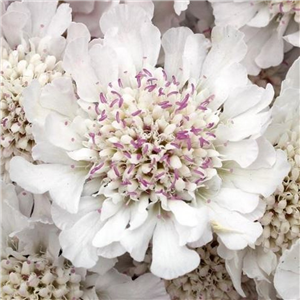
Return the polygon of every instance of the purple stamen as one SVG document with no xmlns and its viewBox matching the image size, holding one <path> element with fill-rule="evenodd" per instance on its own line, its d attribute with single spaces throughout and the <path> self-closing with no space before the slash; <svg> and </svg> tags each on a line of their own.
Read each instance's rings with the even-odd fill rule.
<svg viewBox="0 0 300 300">
<path fill-rule="evenodd" d="M 168 92 L 167 97 L 168 97 L 172 95 L 175 95 L 179 93 L 178 91 L 173 91 L 169 93 Z"/>
<path fill-rule="evenodd" d="M 124 146 L 120 143 L 116 142 L 118 143 L 113 143 L 114 146 L 120 149 L 124 149 Z"/>
<path fill-rule="evenodd" d="M 92 175 L 97 171 L 103 167 L 104 163 L 101 163 L 101 164 L 95 167 L 90 171 L 90 175 Z"/>
<path fill-rule="evenodd" d="M 165 71 L 166 70 L 162 70 L 163 76 L 165 81 L 167 81 L 167 75 Z"/>
<path fill-rule="evenodd" d="M 100 102 L 104 104 L 108 103 L 107 102 L 107 101 L 103 93 L 100 93 Z"/>
<path fill-rule="evenodd" d="M 161 178 L 165 173 L 166 172 L 162 172 L 158 174 L 154 177 L 157 179 Z"/>
<path fill-rule="evenodd" d="M 118 84 L 120 88 L 123 88 L 123 85 L 121 79 L 119 77 L 118 82 Z"/>
<path fill-rule="evenodd" d="M 136 116 L 140 114 L 142 111 L 143 110 L 138 110 L 130 115 L 135 116 Z"/>
<path fill-rule="evenodd" d="M 117 99 L 115 99 L 111 102 L 110 107 L 111 108 L 119 101 L 118 97 Z"/>
<path fill-rule="evenodd" d="M 159 95 L 157 96 L 161 96 L 166 94 L 163 92 L 163 88 L 161 88 L 163 87 L 159 88 Z"/>
<path fill-rule="evenodd" d="M 210 132 L 207 132 L 206 135 L 216 138 L 216 135 Z"/>
<path fill-rule="evenodd" d="M 124 156 L 125 156 L 130 159 L 131 158 L 131 154 L 127 152 L 123 152 Z"/>
<path fill-rule="evenodd" d="M 203 138 L 201 137 L 199 138 L 200 146 L 201 147 L 202 147 L 206 144 L 209 144 L 209 142 Z"/>
<path fill-rule="evenodd" d="M 93 133 L 89 133 L 89 135 L 92 139 L 93 144 L 95 144 L 95 134 Z"/>
<path fill-rule="evenodd" d="M 118 168 L 115 166 L 113 166 L 113 169 L 117 177 L 120 177 L 120 174 Z"/>
<path fill-rule="evenodd" d="M 153 84 L 153 85 L 146 86 L 144 89 L 144 90 L 148 90 L 148 92 L 152 92 L 157 86 L 157 84 Z"/>
<path fill-rule="evenodd" d="M 199 128 L 195 128 L 193 125 L 190 131 L 191 132 L 195 135 L 197 135 L 203 130 Z"/>
<path fill-rule="evenodd" d="M 96 103 L 95 106 L 95 112 L 99 115 L 101 113 L 98 106 L 99 106 L 99 103 Z"/>
<path fill-rule="evenodd" d="M 208 123 L 207 125 L 207 129 L 208 127 L 209 129 L 213 127 L 214 125 L 213 121 L 212 123 Z"/>
<path fill-rule="evenodd" d="M 170 144 L 178 149 L 180 148 L 180 145 L 176 143 L 173 142 L 171 143 Z"/>
<path fill-rule="evenodd" d="M 119 110 L 116 114 L 116 119 L 118 123 L 120 123 Z"/>
<path fill-rule="evenodd" d="M 149 76 L 152 77 L 153 76 L 151 72 L 146 69 L 143 69 L 144 73 Z"/>
<path fill-rule="evenodd" d="M 185 160 L 186 160 L 192 163 L 194 162 L 193 159 L 192 159 L 189 157 L 185 155 L 184 156 Z"/>
</svg>

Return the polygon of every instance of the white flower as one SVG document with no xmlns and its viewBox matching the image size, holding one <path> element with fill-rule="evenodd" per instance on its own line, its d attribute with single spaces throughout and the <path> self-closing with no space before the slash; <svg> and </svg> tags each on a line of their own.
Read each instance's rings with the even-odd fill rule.
<svg viewBox="0 0 300 300">
<path fill-rule="evenodd" d="M 283 1 L 279 0 L 267 1 L 225 1 L 211 0 L 214 12 L 215 20 L 216 25 L 232 25 L 242 30 L 245 34 L 245 40 L 249 48 L 247 55 L 243 62 L 247 69 L 249 74 L 257 76 L 260 70 L 279 65 L 282 62 L 284 53 L 291 49 L 292 45 L 298 47 L 300 46 L 300 33 L 299 29 L 300 15 L 300 1 Z"/>
<path fill-rule="evenodd" d="M 299 120 L 299 101 L 300 97 L 299 78 L 299 69 L 300 59 L 298 58 L 294 63 L 287 74 L 286 78 L 283 82 L 280 96 L 274 101 L 272 114 L 273 118 L 272 122 L 265 132 L 267 139 L 277 148 L 286 152 L 290 166 L 290 170 L 288 174 L 273 194 L 265 198 L 266 208 L 259 220 L 263 227 L 263 233 L 257 241 L 255 249 L 247 248 L 244 250 L 233 253 L 221 247 L 220 250 L 220 255 L 226 259 L 227 268 L 231 270 L 231 275 L 236 288 L 240 285 L 240 273 L 243 271 L 248 277 L 253 278 L 256 282 L 257 291 L 261 297 L 274 299 L 276 293 L 274 286 L 274 274 L 279 258 L 300 238 L 299 225 L 299 214 L 300 204 L 299 200 L 300 180 L 300 158 L 299 139 L 300 135 Z M 243 295 L 242 290 L 239 294 Z"/>
<path fill-rule="evenodd" d="M 293 299 L 300 299 L 300 289 L 299 285 L 300 277 L 300 267 L 299 263 L 300 259 L 300 239 L 298 239 L 291 247 L 289 250 L 285 250 L 279 261 L 278 265 L 275 272 L 274 281 L 275 287 L 278 293 L 282 298 L 286 300 Z"/>
<path fill-rule="evenodd" d="M 3 34 L 1 42 L 1 67 L 0 74 L 1 88 L 0 92 L 1 124 L 1 172 L 4 176 L 5 181 L 9 180 L 7 172 L 8 164 L 12 156 L 20 155 L 31 161 L 31 149 L 34 144 L 33 137 L 31 131 L 31 125 L 28 121 L 23 106 L 23 90 L 34 79 L 38 79 L 41 85 L 44 85 L 55 78 L 62 76 L 63 71 L 61 67 L 60 59 L 66 43 L 65 39 L 61 36 L 71 22 L 71 10 L 67 4 L 62 4 L 57 8 L 58 1 L 37 1 L 33 2 L 27 1 L 20 2 L 16 1 L 8 6 L 7 10 L 1 17 L 1 27 Z"/>
<path fill-rule="evenodd" d="M 167 290 L 172 297 L 172 299 L 188 299 L 186 300 L 199 299 L 203 300 L 220 299 L 225 300 L 234 299 L 239 300 L 240 296 L 234 288 L 230 277 L 225 267 L 225 261 L 218 255 L 217 250 L 218 243 L 215 240 L 201 248 L 197 248 L 197 251 L 201 258 L 201 262 L 198 268 L 191 272 L 181 277 L 166 282 Z M 249 284 L 249 280 L 244 275 L 244 285 Z M 249 293 L 246 298 L 249 299 L 254 299 L 254 296 L 250 297 Z"/>
<path fill-rule="evenodd" d="M 85 275 L 85 271 L 81 269 L 76 269 L 66 260 L 62 257 L 59 257 L 60 248 L 58 240 L 58 229 L 53 225 L 48 225 L 36 222 L 32 223 L 30 219 L 23 214 L 24 209 L 23 204 L 16 196 L 13 189 L 13 186 L 10 184 L 3 187 L 2 211 L 3 217 L 1 220 L 2 234 L 1 257 L 1 299 L 34 299 L 38 296 L 38 299 L 62 299 L 63 296 L 69 299 L 77 299 L 83 295 L 80 285 Z"/>
<path fill-rule="evenodd" d="M 103 40 L 89 43 L 90 37 L 84 25 L 73 24 L 68 31 L 69 44 L 65 52 L 64 67 L 74 78 L 79 98 L 77 107 L 71 79 L 58 78 L 41 90 L 36 81 L 27 89 L 35 101 L 26 101 L 26 110 L 38 112 L 32 122 L 39 125 L 33 133 L 37 142 L 33 150 L 33 157 L 46 163 L 35 166 L 18 156 L 11 161 L 11 178 L 25 189 L 37 194 L 49 191 L 54 202 L 53 219 L 61 231 L 60 240 L 65 256 L 77 266 L 94 266 L 99 256 L 109 258 L 116 257 L 128 251 L 135 260 L 142 261 L 151 239 L 153 244 L 153 259 L 151 270 L 153 274 L 168 279 L 174 278 L 191 271 L 199 265 L 199 255 L 188 247 L 200 247 L 212 239 L 214 230 L 229 249 L 242 249 L 256 241 L 262 231 L 255 212 L 260 209 L 259 194 L 269 196 L 288 172 L 286 157 L 282 151 L 276 151 L 262 136 L 271 119 L 271 112 L 268 108 L 274 93 L 269 85 L 266 90 L 250 84 L 245 69 L 239 64 L 246 52 L 242 34 L 232 28 L 214 28 L 212 35 L 212 49 L 207 53 L 209 44 L 203 35 L 193 33 L 185 27 L 167 31 L 160 42 L 159 30 L 152 25 L 148 14 L 138 6 L 120 5 L 103 15 L 100 24 L 105 35 Z M 53 109 L 61 114 L 42 115 L 45 98 L 55 94 L 56 101 L 51 102 Z M 161 44 L 165 53 L 164 68 L 155 67 Z"/>
</svg>

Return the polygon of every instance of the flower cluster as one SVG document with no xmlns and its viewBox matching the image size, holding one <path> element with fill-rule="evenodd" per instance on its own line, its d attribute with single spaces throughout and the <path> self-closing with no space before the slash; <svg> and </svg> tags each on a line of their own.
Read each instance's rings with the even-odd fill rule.
<svg viewBox="0 0 300 300">
<path fill-rule="evenodd" d="M 86 300 L 109 299 L 163 300 L 214 299 L 298 299 L 300 294 L 297 284 L 300 274 L 294 262 L 299 260 L 300 217 L 299 186 L 300 173 L 299 126 L 299 31 L 300 1 L 171 1 L 74 1 L 15 0 L 2 2 L 0 91 L 1 101 L 1 204 L 2 208 L 1 263 L 1 299 L 55 299 Z"/>
</svg>

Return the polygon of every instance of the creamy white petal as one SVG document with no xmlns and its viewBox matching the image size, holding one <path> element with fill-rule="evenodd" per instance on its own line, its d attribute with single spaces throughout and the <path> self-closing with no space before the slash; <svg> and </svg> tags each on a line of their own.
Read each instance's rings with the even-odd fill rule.
<svg viewBox="0 0 300 300">
<path fill-rule="evenodd" d="M 244 191 L 251 193 L 259 193 L 266 197 L 267 197 L 273 193 L 277 187 L 282 181 L 289 171 L 290 167 L 287 161 L 286 154 L 282 151 L 278 150 L 276 153 L 276 163 L 270 168 L 253 169 L 253 170 L 242 169 L 237 166 L 233 166 L 233 172 L 227 174 L 224 180 L 228 180 L 232 182 L 236 187 Z"/>
<path fill-rule="evenodd" d="M 233 160 L 237 162 L 241 167 L 245 168 L 252 164 L 257 158 L 259 153 L 259 151 L 258 146 L 256 141 L 251 139 L 247 139 L 249 140 L 243 140 L 235 142 L 227 142 L 224 146 L 220 146 L 217 148 L 218 152 L 222 155 L 222 160 L 226 161 L 229 160 Z"/>
<path fill-rule="evenodd" d="M 93 240 L 93 245 L 97 247 L 102 247 L 107 246 L 112 243 L 115 242 L 119 241 L 121 239 L 121 235 L 124 233 L 125 229 L 128 224 L 130 216 L 130 209 L 126 207 L 124 207 L 118 211 L 115 215 L 108 219 L 104 226 L 103 227 L 96 235 Z"/>
<path fill-rule="evenodd" d="M 210 218 L 212 226 L 214 231 L 222 241 L 228 249 L 235 250 L 239 250 L 244 249 L 247 245 L 255 243 L 255 242 L 262 233 L 262 228 L 260 224 L 250 221 L 241 214 L 237 212 L 231 211 L 220 206 L 216 203 L 212 202 L 209 206 L 210 210 Z"/>
<path fill-rule="evenodd" d="M 172 279 L 180 276 L 189 272 L 193 270 L 198 266 L 200 262 L 200 258 L 198 254 L 194 251 L 189 249 L 185 246 L 179 246 L 178 241 L 178 235 L 174 229 L 174 224 L 169 220 L 162 220 L 157 222 L 157 226 L 154 232 L 153 239 L 153 255 L 151 268 L 151 272 L 155 275 L 165 279 Z"/>
<path fill-rule="evenodd" d="M 82 170 L 74 171 L 71 166 L 50 164 L 34 165 L 31 164 L 21 157 L 15 157 L 11 160 L 10 169 L 10 175 L 12 180 L 25 189 L 33 193 L 41 194 L 49 191 L 52 198 L 58 205 L 72 213 L 77 212 L 81 193 L 83 188 L 83 185 L 86 179 L 86 170 Z"/>
<path fill-rule="evenodd" d="M 217 195 L 212 198 L 212 201 L 214 201 L 218 203 L 218 205 L 222 206 L 223 208 L 228 209 L 233 211 L 237 211 L 241 213 L 249 213 L 255 210 L 258 205 L 259 201 L 259 195 L 257 194 L 253 194 L 245 192 L 242 191 L 238 189 L 226 188 L 222 188 Z"/>
<path fill-rule="evenodd" d="M 146 252 L 149 246 L 149 243 L 152 237 L 156 223 L 156 216 L 150 216 L 143 225 L 133 230 L 126 230 L 121 239 L 121 243 L 124 248 L 130 253 L 131 257 L 137 261 L 143 261 Z"/>
<path fill-rule="evenodd" d="M 95 266 L 98 259 L 97 250 L 92 244 L 92 241 L 96 233 L 101 229 L 102 223 L 100 220 L 100 214 L 96 211 L 87 214 L 74 224 L 70 229 L 66 229 L 62 231 L 59 237 L 60 243 L 63 250 L 63 255 L 73 263 L 77 267 L 82 267 L 89 268 Z"/>
<path fill-rule="evenodd" d="M 197 217 L 197 209 L 192 207 L 185 202 L 180 200 L 169 200 L 168 202 L 168 206 L 173 213 L 175 217 L 176 220 L 181 224 L 187 226 L 192 226 L 190 227 L 196 226 L 198 222 Z"/>
</svg>

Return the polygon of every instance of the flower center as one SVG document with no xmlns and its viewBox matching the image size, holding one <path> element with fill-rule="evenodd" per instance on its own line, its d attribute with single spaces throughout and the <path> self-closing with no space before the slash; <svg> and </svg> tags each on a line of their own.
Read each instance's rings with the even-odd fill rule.
<svg viewBox="0 0 300 300">
<path fill-rule="evenodd" d="M 62 267 L 54 266 L 52 264 L 46 257 L 40 256 L 42 257 L 33 257 L 21 259 L 13 257 L 1 260 L 1 293 L 2 299 L 67 299 L 78 300 L 83 294 L 80 284 L 82 280 L 81 276 L 77 274 L 74 268 L 65 263 Z"/>
<path fill-rule="evenodd" d="M 211 95 L 202 100 L 192 83 L 181 88 L 174 75 L 170 81 L 163 69 L 156 69 L 151 72 L 145 69 L 136 75 L 132 85 L 124 87 L 120 79 L 114 87 L 111 83 L 106 93 L 101 93 L 99 102 L 89 109 L 94 118 L 90 125 L 85 147 L 96 151 L 98 155 L 90 172 L 90 178 L 100 177 L 103 181 L 102 191 L 105 195 L 112 189 L 131 200 L 138 200 L 145 193 L 153 201 L 165 199 L 178 199 L 190 201 L 195 190 L 217 173 L 214 169 L 215 159 L 218 154 L 211 143 L 216 139 L 214 132 L 216 126 L 219 121 L 218 112 L 211 111 L 207 106 L 215 96 Z"/>
<path fill-rule="evenodd" d="M 38 54 L 34 46 L 27 46 L 19 45 L 16 50 L 12 50 L 1 47 L 1 60 L 0 81 L 1 87 L 0 91 L 1 125 L 1 138 L 0 140 L 2 157 L 2 164 L 4 164 L 10 159 L 12 155 L 26 155 L 30 154 L 33 143 L 33 138 L 31 132 L 31 125 L 26 118 L 22 105 L 23 99 L 22 95 L 24 88 L 28 86 L 33 79 L 38 79 L 41 85 L 44 85 L 57 77 L 62 76 L 62 69 L 54 56 L 42 56 Z"/>
</svg>

